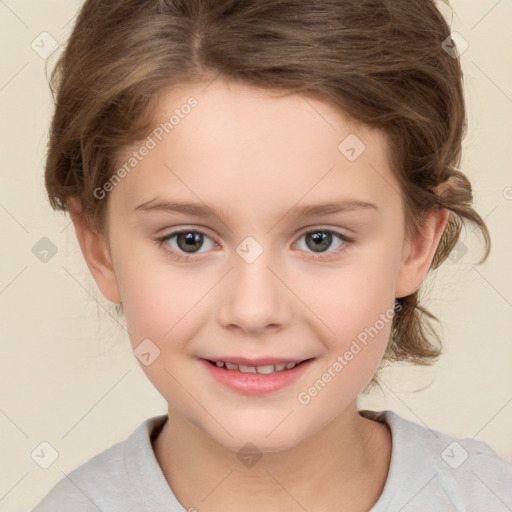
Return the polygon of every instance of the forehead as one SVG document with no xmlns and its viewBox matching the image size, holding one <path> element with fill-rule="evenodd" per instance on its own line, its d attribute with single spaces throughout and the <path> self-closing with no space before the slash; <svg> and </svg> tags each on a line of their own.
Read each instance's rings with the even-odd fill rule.
<svg viewBox="0 0 512 512">
<path fill-rule="evenodd" d="M 334 106 L 310 95 L 290 94 L 283 91 L 269 91 L 217 78 L 213 82 L 188 85 L 166 91 L 158 99 L 153 131 L 150 135 L 152 149 L 136 162 L 129 174 L 113 191 L 114 195 L 123 194 L 125 204 L 141 203 L 156 196 L 186 199 L 200 199 L 213 204 L 242 197 L 247 208 L 293 205 L 303 197 L 312 200 L 323 199 L 327 191 L 373 202 L 397 193 L 398 187 L 389 167 L 386 140 L 382 133 L 355 122 Z M 122 156 L 117 165 L 124 165 L 144 144 L 133 147 Z"/>
</svg>

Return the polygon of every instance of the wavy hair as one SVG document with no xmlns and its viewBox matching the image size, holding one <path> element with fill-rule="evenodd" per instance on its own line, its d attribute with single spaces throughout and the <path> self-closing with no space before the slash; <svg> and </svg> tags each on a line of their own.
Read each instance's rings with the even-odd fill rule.
<svg viewBox="0 0 512 512">
<path fill-rule="evenodd" d="M 44 180 L 52 208 L 66 211 L 69 197 L 79 197 L 87 221 L 98 233 L 104 233 L 106 200 L 97 199 L 94 190 L 104 185 L 115 172 L 119 153 L 142 139 L 152 130 L 157 96 L 170 87 L 223 77 L 262 88 L 312 94 L 343 110 L 350 118 L 382 131 L 388 143 L 390 165 L 399 183 L 406 214 L 406 235 L 411 236 L 420 228 L 427 212 L 438 207 L 449 209 L 449 219 L 430 268 L 439 268 L 457 243 L 464 221 L 473 222 L 485 238 L 485 252 L 479 264 L 486 260 L 490 251 L 490 236 L 484 221 L 474 209 L 471 183 L 460 170 L 461 146 L 467 127 L 461 63 L 442 48 L 450 33 L 450 27 L 433 0 L 87 0 L 81 9 L 69 39 L 52 72 L 51 85 L 56 105 L 51 127 Z M 397 299 L 385 360 L 429 365 L 442 353 L 442 344 L 430 320 L 439 320 L 421 304 L 418 290 L 411 295 Z M 435 193 L 443 183 L 443 194 Z"/>
</svg>

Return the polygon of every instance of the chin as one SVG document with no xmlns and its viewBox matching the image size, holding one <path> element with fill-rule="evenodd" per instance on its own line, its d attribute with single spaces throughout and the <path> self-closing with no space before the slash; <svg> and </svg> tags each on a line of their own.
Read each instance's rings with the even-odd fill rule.
<svg viewBox="0 0 512 512">
<path fill-rule="evenodd" d="M 206 431 L 215 442 L 232 451 L 237 453 L 241 451 L 248 452 L 254 451 L 256 453 L 278 453 L 292 448 L 298 444 L 303 439 L 299 432 L 292 433 L 284 424 L 276 427 L 280 422 L 276 422 L 272 427 L 251 424 L 249 422 L 240 424 L 227 426 L 227 429 L 231 436 L 222 429 L 212 432 Z"/>
</svg>

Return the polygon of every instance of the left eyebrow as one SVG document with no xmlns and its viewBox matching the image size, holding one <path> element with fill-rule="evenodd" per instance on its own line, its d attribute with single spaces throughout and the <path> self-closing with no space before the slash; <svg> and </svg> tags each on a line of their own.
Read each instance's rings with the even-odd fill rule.
<svg viewBox="0 0 512 512">
<path fill-rule="evenodd" d="M 286 214 L 279 216 L 282 217 L 288 215 L 295 217 L 308 217 L 332 214 L 346 211 L 363 210 L 371 210 L 378 211 L 379 207 L 372 203 L 355 199 L 349 199 L 338 202 L 328 202 L 298 207 L 292 207 Z M 155 198 L 155 199 L 145 202 L 137 206 L 134 210 L 145 212 L 161 211 L 173 213 L 179 213 L 203 217 L 208 217 L 216 212 L 203 203 L 181 202 L 162 200 Z"/>
<path fill-rule="evenodd" d="M 338 202 L 329 202 L 292 208 L 289 212 L 291 216 L 298 217 L 318 216 L 337 213 L 346 211 L 363 210 L 373 210 L 378 212 L 379 208 L 376 204 L 355 199 L 349 199 Z"/>
</svg>

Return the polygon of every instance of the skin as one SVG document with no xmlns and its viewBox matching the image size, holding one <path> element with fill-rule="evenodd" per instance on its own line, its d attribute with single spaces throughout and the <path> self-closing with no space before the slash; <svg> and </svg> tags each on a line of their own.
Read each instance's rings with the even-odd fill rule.
<svg viewBox="0 0 512 512">
<path fill-rule="evenodd" d="M 403 204 L 397 183 L 388 164 L 386 141 L 381 133 L 354 122 L 332 106 L 311 96 L 275 94 L 218 78 L 207 87 L 205 83 L 170 90 L 161 96 L 157 116 L 163 122 L 192 95 L 199 103 L 108 195 L 108 238 L 93 232 L 81 218 L 79 201 L 68 202 L 79 242 L 90 271 L 105 298 L 123 307 L 133 349 L 148 337 L 160 350 L 160 356 L 142 369 L 169 404 L 169 420 L 154 442 L 155 456 L 181 505 L 203 511 L 299 510 L 318 511 L 336 510 L 367 511 L 376 502 L 384 487 L 391 457 L 391 434 L 386 426 L 362 417 L 357 410 L 357 397 L 379 367 L 392 326 L 389 320 L 368 343 L 307 405 L 298 402 L 297 394 L 310 388 L 363 331 L 392 309 L 395 298 L 409 295 L 419 287 L 428 270 L 449 215 L 443 208 L 429 214 L 427 227 L 411 240 L 405 240 Z M 229 356 L 254 357 L 271 356 L 297 359 L 316 358 L 299 380 L 278 391 L 262 396 L 249 396 L 221 386 L 199 363 L 197 357 Z M 209 236 L 187 261 L 175 259 L 154 241 L 181 228 L 200 229 Z M 363 209 L 299 218 L 287 212 L 293 207 L 354 198 L 376 204 L 378 209 Z M 134 208 L 153 199 L 200 202 L 213 211 L 208 217 L 162 211 L 142 212 Z M 336 238 L 319 253 L 304 234 L 328 229 L 353 238 L 351 245 Z M 367 149 L 351 163 L 337 148 L 349 134 L 356 134 Z M 248 235 L 254 238 L 264 251 L 253 263 L 247 263 L 235 250 Z M 249 441 L 256 446 L 263 457 L 251 468 L 241 463 L 236 453 Z M 176 253 L 186 255 L 175 238 L 163 243 Z"/>
</svg>

